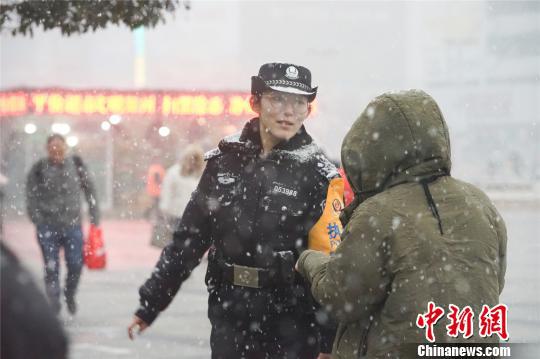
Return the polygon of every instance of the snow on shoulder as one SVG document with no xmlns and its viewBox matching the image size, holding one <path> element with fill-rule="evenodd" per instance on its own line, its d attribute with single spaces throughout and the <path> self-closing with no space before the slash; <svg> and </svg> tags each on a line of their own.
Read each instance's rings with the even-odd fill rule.
<svg viewBox="0 0 540 359">
<path fill-rule="evenodd" d="M 222 153 L 220 149 L 217 147 L 213 149 L 208 151 L 204 154 L 204 161 L 207 161 L 214 158 L 218 156 Z"/>
<path fill-rule="evenodd" d="M 241 132 L 237 132 L 237 133 L 232 134 L 225 137 L 221 140 L 221 142 L 226 143 L 239 143 L 240 141 Z"/>
<path fill-rule="evenodd" d="M 336 167 L 323 153 L 319 147 L 313 142 L 303 146 L 295 150 L 275 150 L 279 153 L 286 157 L 291 158 L 301 163 L 311 162 L 315 162 L 317 165 L 317 169 L 320 174 L 328 179 L 330 179 L 340 176 Z"/>
<path fill-rule="evenodd" d="M 216 157 L 217 157 L 223 153 L 220 147 L 229 145 L 231 144 L 240 143 L 240 139 L 241 133 L 239 132 L 234 134 L 227 136 L 222 139 L 217 147 L 205 153 L 204 158 L 205 161 L 207 161 Z"/>
</svg>

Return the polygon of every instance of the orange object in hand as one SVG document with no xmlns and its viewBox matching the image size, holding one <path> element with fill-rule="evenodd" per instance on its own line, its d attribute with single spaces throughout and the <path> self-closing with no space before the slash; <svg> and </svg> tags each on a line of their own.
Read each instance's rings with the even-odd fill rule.
<svg viewBox="0 0 540 359">
<path fill-rule="evenodd" d="M 341 242 L 341 235 L 343 228 L 339 216 L 344 207 L 343 200 L 344 182 L 343 178 L 333 178 L 330 182 L 324 207 L 321 217 L 309 231 L 308 242 L 308 248 L 330 254 L 334 252 Z"/>
</svg>

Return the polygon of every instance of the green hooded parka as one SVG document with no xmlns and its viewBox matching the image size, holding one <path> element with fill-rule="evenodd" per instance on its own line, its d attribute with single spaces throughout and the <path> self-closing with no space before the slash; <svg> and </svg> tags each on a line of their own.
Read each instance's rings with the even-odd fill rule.
<svg viewBox="0 0 540 359">
<path fill-rule="evenodd" d="M 416 350 L 406 343 L 426 343 L 425 330 L 416 325 L 417 316 L 426 312 L 429 300 L 445 310 L 445 315 L 434 327 L 435 340 L 439 343 L 448 342 L 481 343 L 499 341 L 496 335 L 485 338 L 479 336 L 478 317 L 484 305 L 494 306 L 499 303 L 499 295 L 503 288 L 506 263 L 506 231 L 504 222 L 494 206 L 484 193 L 475 187 L 450 176 L 451 162 L 448 130 L 440 110 L 435 101 L 423 91 L 412 90 L 403 92 L 383 94 L 373 100 L 347 133 L 342 145 L 342 163 L 357 199 L 342 215 L 345 227 L 341 244 L 333 257 L 311 250 L 303 252 L 298 261 L 298 269 L 312 284 L 312 293 L 319 302 L 330 309 L 340 322 L 333 349 L 333 358 L 404 358 L 415 357 Z M 461 334 L 456 338 L 446 335 L 450 303 L 462 308 L 469 305 L 474 312 L 472 337 L 465 340 Z"/>
</svg>

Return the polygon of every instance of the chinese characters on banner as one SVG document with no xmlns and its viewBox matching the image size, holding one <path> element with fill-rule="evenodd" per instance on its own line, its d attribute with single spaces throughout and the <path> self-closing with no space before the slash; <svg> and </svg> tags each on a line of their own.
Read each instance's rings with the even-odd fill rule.
<svg viewBox="0 0 540 359">
<path fill-rule="evenodd" d="M 490 337 L 495 334 L 499 336 L 501 340 L 508 340 L 509 336 L 507 328 L 507 315 L 508 307 L 504 304 L 499 304 L 492 307 L 484 305 L 478 319 L 479 330 L 478 333 L 481 337 Z M 473 334 L 474 328 L 474 313 L 471 307 L 467 306 L 462 309 L 450 303 L 449 307 L 450 311 L 447 316 L 449 323 L 446 327 L 447 335 L 451 337 L 457 337 L 461 334 L 465 339 L 470 338 Z M 430 342 L 435 342 L 435 337 L 433 328 L 444 315 L 444 309 L 433 302 L 431 300 L 428 304 L 427 312 L 418 315 L 416 325 L 421 329 L 425 328 L 425 333 L 426 339 Z"/>
</svg>

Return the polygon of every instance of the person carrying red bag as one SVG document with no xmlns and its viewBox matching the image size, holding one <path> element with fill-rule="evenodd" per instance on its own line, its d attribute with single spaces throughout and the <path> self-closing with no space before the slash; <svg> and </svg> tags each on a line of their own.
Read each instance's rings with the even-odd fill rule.
<svg viewBox="0 0 540 359">
<path fill-rule="evenodd" d="M 75 298 L 83 264 L 83 237 L 81 225 L 81 191 L 88 203 L 91 224 L 97 227 L 99 223 L 99 211 L 98 200 L 93 182 L 85 165 L 78 155 L 66 156 L 67 148 L 65 138 L 58 134 L 52 134 L 47 139 L 47 147 L 48 157 L 41 159 L 33 165 L 27 177 L 26 192 L 27 212 L 32 222 L 36 225 L 37 237 L 44 260 L 45 282 L 46 292 L 54 312 L 58 313 L 61 308 L 60 296 L 61 292 L 59 277 L 60 262 L 59 257 L 60 248 L 63 248 L 67 267 L 66 283 L 63 291 L 67 307 L 70 314 L 75 314 L 77 307 Z"/>
</svg>

